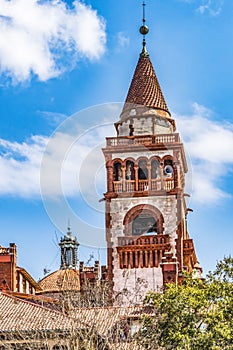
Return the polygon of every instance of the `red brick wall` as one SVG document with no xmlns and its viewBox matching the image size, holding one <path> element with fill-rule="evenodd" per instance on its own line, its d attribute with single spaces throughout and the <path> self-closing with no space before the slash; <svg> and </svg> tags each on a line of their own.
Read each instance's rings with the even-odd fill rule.
<svg viewBox="0 0 233 350">
<path fill-rule="evenodd" d="M 0 247 L 0 290 L 5 291 L 9 290 L 12 291 L 16 291 L 16 248 L 15 244 L 11 243 L 9 248 L 6 248 Z"/>
</svg>

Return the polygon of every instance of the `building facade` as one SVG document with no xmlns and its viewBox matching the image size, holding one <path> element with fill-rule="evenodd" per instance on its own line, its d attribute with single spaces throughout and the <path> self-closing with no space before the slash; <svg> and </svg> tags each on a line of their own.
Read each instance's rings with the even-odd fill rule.
<svg viewBox="0 0 233 350">
<path fill-rule="evenodd" d="M 185 199 L 185 175 L 188 170 L 184 148 L 179 135 L 176 131 L 176 124 L 168 108 L 148 53 L 146 48 L 145 35 L 149 32 L 145 22 L 139 31 L 143 34 L 143 46 L 119 120 L 115 124 L 117 136 L 106 138 L 106 146 L 103 150 L 106 162 L 107 176 L 107 190 L 105 194 L 106 206 L 106 235 L 108 254 L 108 273 L 113 285 L 113 289 L 117 294 L 128 295 L 133 292 L 133 298 L 137 301 L 141 300 L 147 290 L 159 291 L 167 282 L 178 282 L 183 270 L 191 271 L 195 269 L 201 271 L 196 256 L 193 241 L 188 235 L 186 219 L 188 210 Z"/>
<path fill-rule="evenodd" d="M 9 247 L 4 247 L 0 246 L 0 291 L 7 292 L 11 292 L 25 294 L 34 294 L 38 291 L 40 291 L 40 287 L 36 281 L 32 277 L 24 268 L 17 266 L 17 248 L 14 243 L 10 243 Z"/>
</svg>

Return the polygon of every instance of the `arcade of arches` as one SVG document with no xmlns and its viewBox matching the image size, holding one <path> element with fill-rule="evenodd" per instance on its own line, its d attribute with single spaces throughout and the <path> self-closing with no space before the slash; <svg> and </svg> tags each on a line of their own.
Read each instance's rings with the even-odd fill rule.
<svg viewBox="0 0 233 350">
<path fill-rule="evenodd" d="M 170 191 L 176 187 L 177 187 L 177 171 L 175 163 L 171 157 L 163 159 L 153 157 L 152 159 L 148 159 L 143 157 L 138 158 L 140 159 L 135 160 L 131 158 L 124 161 L 120 159 L 116 159 L 112 161 L 113 180 L 113 184 L 112 188 L 113 192 L 121 193 L 123 192 L 146 191 L 148 190 L 157 191 L 163 190 Z"/>
</svg>

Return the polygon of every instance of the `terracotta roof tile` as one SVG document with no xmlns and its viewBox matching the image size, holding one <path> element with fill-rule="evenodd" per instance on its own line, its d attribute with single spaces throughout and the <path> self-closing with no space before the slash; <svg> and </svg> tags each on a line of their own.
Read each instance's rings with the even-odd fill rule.
<svg viewBox="0 0 233 350">
<path fill-rule="evenodd" d="M 72 317 L 80 319 L 86 324 L 92 325 L 95 319 L 95 325 L 97 330 L 99 334 L 106 336 L 113 326 L 122 319 L 139 317 L 144 314 L 151 315 L 155 314 L 153 308 L 147 307 L 141 305 L 139 306 L 126 306 L 120 307 L 114 306 L 104 307 L 82 308 L 75 308 L 71 314 Z"/>
<path fill-rule="evenodd" d="M 145 106 L 152 108 L 164 110 L 170 114 L 155 72 L 152 64 L 150 60 L 149 56 L 145 57 L 140 57 L 134 73 L 134 75 L 128 92 L 125 103 L 130 104 L 134 104 L 138 105 Z"/>
<path fill-rule="evenodd" d="M 0 292 L 0 332 L 12 332 L 10 333 L 29 331 L 66 331 L 73 330 L 81 326 L 90 327 L 94 329 L 102 336 L 110 341 L 109 345 L 110 349 L 129 350 L 133 348 L 136 350 L 142 350 L 143 348 L 139 345 L 129 340 L 115 343 L 111 343 L 111 331 L 117 323 L 130 317 L 136 317 L 141 315 L 144 313 L 150 313 L 144 306 L 122 307 L 76 308 L 69 317 L 61 313 L 14 297 Z"/>
<path fill-rule="evenodd" d="M 85 324 L 92 326 L 93 322 L 97 331 L 100 335 L 109 340 L 110 349 L 128 350 L 132 349 L 137 350 L 143 350 L 144 348 L 140 345 L 130 339 L 114 342 L 111 341 L 112 337 L 112 332 L 116 329 L 116 325 L 120 325 L 122 321 L 131 318 L 139 318 L 144 314 L 153 315 L 155 309 L 141 305 L 139 306 L 126 306 L 120 307 L 114 306 L 104 307 L 84 308 L 80 308 L 74 309 L 71 315 L 75 318 L 81 320 Z"/>
<path fill-rule="evenodd" d="M 79 270 L 65 269 L 64 270 L 60 269 L 43 278 L 38 284 L 42 288 L 43 292 L 58 292 L 70 290 L 74 291 L 79 291 L 80 289 L 80 279 Z"/>
<path fill-rule="evenodd" d="M 33 330 L 59 330 L 70 329 L 72 326 L 72 321 L 66 316 L 58 312 L 48 309 L 44 307 L 33 304 L 27 301 L 21 300 L 12 296 L 0 293 L 0 332 L 28 331 Z"/>
</svg>

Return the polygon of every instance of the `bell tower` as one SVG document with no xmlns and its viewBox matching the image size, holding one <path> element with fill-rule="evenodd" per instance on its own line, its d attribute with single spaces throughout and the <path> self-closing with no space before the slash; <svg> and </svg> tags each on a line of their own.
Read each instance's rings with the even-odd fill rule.
<svg viewBox="0 0 233 350">
<path fill-rule="evenodd" d="M 61 264 L 60 269 L 72 269 L 76 270 L 77 268 L 78 259 L 77 254 L 79 244 L 76 237 L 72 236 L 72 234 L 69 226 L 68 225 L 67 234 L 62 238 L 61 239 L 59 245 L 60 246 L 61 254 Z"/>
<path fill-rule="evenodd" d="M 176 125 L 168 108 L 147 50 L 145 37 L 149 30 L 145 23 L 145 3 L 143 3 L 143 23 L 139 30 L 143 37 L 143 46 L 119 120 L 115 124 L 117 137 L 107 137 L 106 146 L 103 150 L 106 162 L 107 176 L 107 190 L 105 194 L 106 212 L 106 235 L 108 254 L 108 274 L 113 286 L 113 290 L 124 299 L 124 295 L 131 294 L 137 302 L 142 299 L 147 290 L 159 291 L 167 282 L 178 282 L 183 270 L 191 271 L 197 267 L 200 271 L 195 252 L 193 242 L 187 231 L 186 219 L 187 211 L 184 188 L 185 184 L 185 175 L 188 171 L 184 148 L 179 135 L 176 131 Z"/>
</svg>

